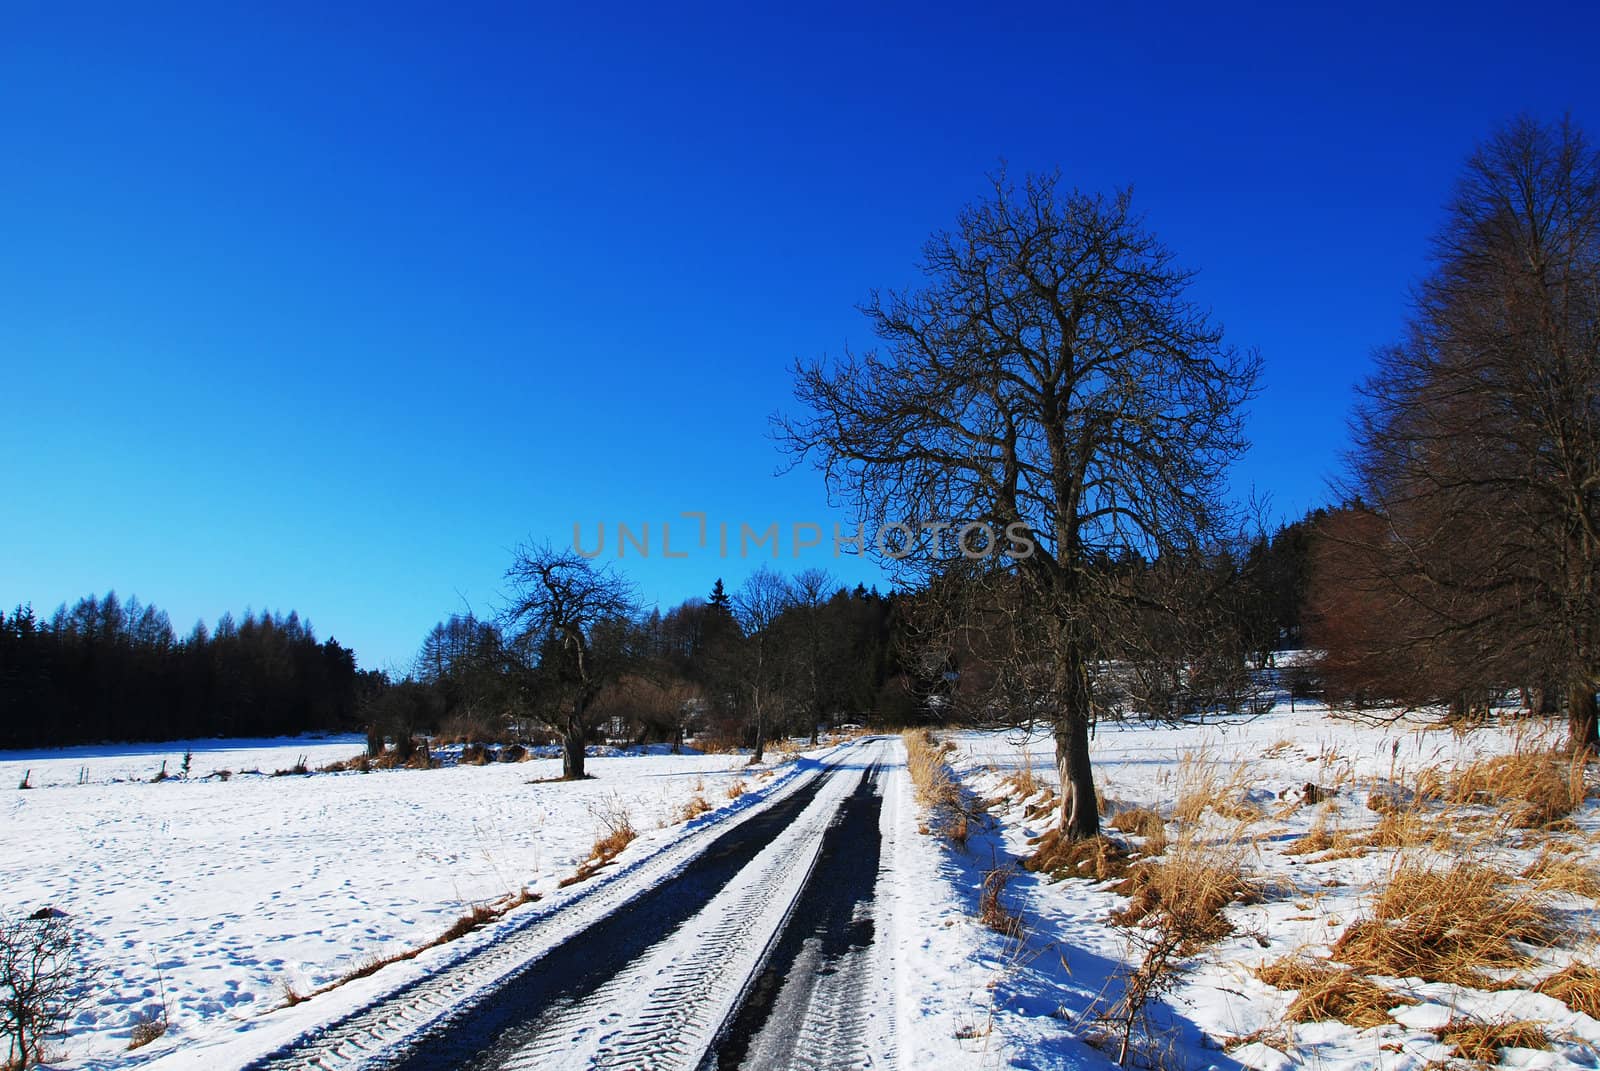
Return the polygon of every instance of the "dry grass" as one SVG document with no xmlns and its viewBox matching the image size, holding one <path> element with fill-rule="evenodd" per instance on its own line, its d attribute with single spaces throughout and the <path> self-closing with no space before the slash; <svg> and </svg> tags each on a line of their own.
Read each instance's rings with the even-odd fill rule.
<svg viewBox="0 0 1600 1071">
<path fill-rule="evenodd" d="M 1157 812 L 1150 808 L 1138 807 L 1115 814 L 1108 823 L 1112 829 L 1142 838 L 1142 849 L 1144 856 L 1162 855 L 1168 844 L 1165 822 Z"/>
<path fill-rule="evenodd" d="M 1049 874 L 1054 879 L 1076 878 L 1094 881 L 1102 881 L 1125 877 L 1132 857 L 1124 844 L 1105 836 L 1076 840 L 1064 836 L 1060 830 L 1051 830 L 1032 840 L 1036 850 L 1022 861 L 1022 866 L 1029 871 Z"/>
<path fill-rule="evenodd" d="M 704 796 L 697 794 L 681 806 L 678 811 L 678 822 L 688 822 L 704 814 L 708 813 L 714 809 Z"/>
<path fill-rule="evenodd" d="M 149 1016 L 143 1014 L 133 1023 L 127 1048 L 131 1051 L 141 1048 L 155 1041 L 165 1034 L 168 1024 L 164 1015 Z"/>
<path fill-rule="evenodd" d="M 1131 898 L 1128 906 L 1112 914 L 1111 922 L 1123 926 L 1136 925 L 1159 913 L 1180 937 L 1177 951 L 1186 956 L 1234 932 L 1223 911 L 1231 904 L 1261 902 L 1263 887 L 1243 874 L 1242 853 L 1232 846 L 1206 844 L 1191 838 L 1180 838 L 1159 860 L 1144 861 L 1131 866 L 1114 891 Z"/>
<path fill-rule="evenodd" d="M 963 847 L 968 837 L 970 816 L 965 807 L 959 784 L 952 775 L 945 759 L 955 749 L 953 744 L 938 741 L 928 729 L 906 731 L 902 736 L 906 749 L 908 769 L 916 789 L 918 800 L 927 809 L 929 817 L 924 831 L 937 833 Z"/>
<path fill-rule="evenodd" d="M 1550 1048 L 1549 1038 L 1539 1024 L 1524 1020 L 1489 1022 L 1473 1020 L 1452 1020 L 1434 1031 L 1435 1036 L 1452 1047 L 1456 1056 L 1482 1064 L 1491 1065 L 1500 1063 L 1502 1049 L 1509 1047 L 1546 1050 Z"/>
<path fill-rule="evenodd" d="M 475 904 L 436 937 L 421 945 L 391 954 L 367 956 L 334 981 L 307 993 L 302 993 L 290 982 L 284 979 L 279 984 L 285 1006 L 293 1006 L 310 998 L 330 991 L 351 981 L 367 977 L 392 964 L 414 959 L 424 951 L 460 938 L 503 916 L 515 908 L 537 900 L 538 896 L 525 888 L 492 904 Z"/>
<path fill-rule="evenodd" d="M 1600 872 L 1575 860 L 1553 855 L 1547 846 L 1541 853 L 1538 859 L 1521 872 L 1522 877 L 1534 880 L 1544 889 L 1563 892 L 1593 900 L 1600 900 Z"/>
<path fill-rule="evenodd" d="M 1481 760 L 1456 770 L 1447 780 L 1436 775 L 1428 779 L 1427 792 L 1454 804 L 1489 804 L 1505 807 L 1516 828 L 1543 828 L 1559 822 L 1583 804 L 1586 794 L 1584 762 L 1556 749 L 1519 747 L 1513 753 Z"/>
<path fill-rule="evenodd" d="M 1397 1006 L 1416 1004 L 1416 1000 L 1390 992 L 1351 969 L 1337 967 L 1325 962 L 1290 956 L 1259 968 L 1254 972 L 1259 979 L 1275 988 L 1299 991 L 1287 1010 L 1287 1018 L 1292 1022 L 1337 1021 L 1359 1028 L 1375 1027 L 1395 1022 L 1389 1012 Z"/>
<path fill-rule="evenodd" d="M 602 810 L 600 817 L 602 828 L 591 848 L 590 857 L 582 863 L 574 874 L 560 881 L 559 886 L 564 888 L 589 879 L 619 854 L 637 838 L 637 832 L 626 809 L 613 800 Z"/>
<path fill-rule="evenodd" d="M 1551 997 L 1564 1003 L 1568 1008 L 1600 1020 L 1600 970 L 1584 964 L 1575 963 L 1541 981 L 1534 987 L 1534 991 Z"/>
<path fill-rule="evenodd" d="M 1035 775 L 1031 755 L 1025 747 L 1020 750 L 1021 764 L 1019 769 L 1011 773 L 1005 780 L 1015 792 L 1019 800 L 1031 800 L 1044 786 Z"/>
<path fill-rule="evenodd" d="M 746 793 L 746 783 L 740 780 L 735 780 L 727 788 L 726 795 L 729 800 L 736 800 Z"/>
<path fill-rule="evenodd" d="M 1358 847 L 1356 840 L 1346 831 L 1329 827 L 1334 811 L 1332 803 L 1324 803 L 1318 810 L 1308 832 L 1283 849 L 1282 855 L 1307 855 L 1328 851 L 1342 853 L 1355 853 Z"/>
<path fill-rule="evenodd" d="M 1362 973 L 1406 977 L 1478 987 L 1485 985 L 1483 970 L 1523 967 L 1529 959 L 1513 942 L 1550 946 L 1556 937 L 1550 911 L 1533 896 L 1509 888 L 1511 876 L 1479 864 L 1461 863 L 1447 869 L 1435 869 L 1401 858 L 1373 902 L 1371 915 L 1352 924 L 1333 947 L 1333 957 Z"/>
<path fill-rule="evenodd" d="M 980 893 L 979 920 L 989 928 L 1010 937 L 1017 937 L 1022 931 L 1022 918 L 1004 905 L 1003 896 L 1005 889 L 1015 874 L 1014 869 L 1008 865 L 991 869 L 985 875 Z"/>
<path fill-rule="evenodd" d="M 1224 775 L 1220 764 L 1201 752 L 1188 752 L 1181 757 L 1178 772 L 1178 798 L 1174 810 L 1174 819 L 1185 825 L 1196 824 L 1207 809 L 1233 821 L 1247 824 L 1261 819 L 1265 813 L 1261 806 L 1247 797 L 1253 780 L 1249 766 L 1236 765 L 1230 774 Z"/>
</svg>

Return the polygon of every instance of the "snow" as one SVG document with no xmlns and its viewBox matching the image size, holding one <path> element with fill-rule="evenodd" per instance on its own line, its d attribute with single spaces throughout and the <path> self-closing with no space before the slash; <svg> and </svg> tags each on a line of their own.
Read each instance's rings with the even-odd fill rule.
<svg viewBox="0 0 1600 1071">
<path fill-rule="evenodd" d="M 1320 706 L 1299 701 L 1292 712 L 1284 702 L 1265 715 L 1180 727 L 1129 723 L 1102 725 L 1092 744 L 1098 786 L 1111 813 L 1144 805 L 1169 816 L 1186 783 L 1205 770 L 1233 784 L 1262 809 L 1260 820 L 1243 824 L 1206 815 L 1211 840 L 1241 846 L 1244 869 L 1270 889 L 1264 903 L 1227 909 L 1236 934 L 1187 962 L 1184 982 L 1154 1016 L 1155 1032 L 1190 1067 L 1275 1069 L 1308 1066 L 1337 1071 L 1365 1068 L 1419 1068 L 1451 1054 L 1429 1031 L 1449 1021 L 1530 1019 L 1542 1023 L 1553 1040 L 1550 1051 L 1505 1050 L 1503 1067 L 1600 1067 L 1600 1024 L 1548 997 L 1518 987 L 1492 993 L 1412 979 L 1379 979 L 1418 1005 L 1395 1008 L 1396 1025 L 1361 1030 L 1338 1023 L 1287 1023 L 1285 1013 L 1293 995 L 1255 979 L 1253 968 L 1294 953 L 1325 956 L 1344 929 L 1361 915 L 1397 860 L 1394 848 L 1328 861 L 1283 851 L 1312 829 L 1320 807 L 1293 806 L 1307 782 L 1339 790 L 1322 808 L 1327 824 L 1359 833 L 1380 821 L 1366 805 L 1369 795 L 1412 783 L 1424 768 L 1445 769 L 1540 739 L 1559 741 L 1559 726 L 1516 719 L 1455 735 L 1422 718 L 1335 720 Z M 997 1067 L 1075 1066 L 1070 1043 L 1086 1034 L 1094 1013 L 1121 993 L 1118 974 L 1132 955 L 1125 936 L 1106 917 L 1127 901 L 1106 884 L 1020 872 L 1009 892 L 1027 920 L 1028 938 L 991 980 Z M 948 733 L 958 747 L 951 763 L 975 798 L 1014 797 L 962 852 L 946 846 L 948 855 L 1018 860 L 1033 849 L 1028 839 L 1050 828 L 1054 814 L 1028 818 L 1007 778 L 1025 769 L 1053 790 L 1057 785 L 1051 738 L 1002 732 Z M 1472 858 L 1518 874 L 1538 857 L 1545 836 L 1508 828 L 1489 806 L 1478 808 L 1485 832 L 1470 847 Z M 1544 966 L 1518 975 L 1541 977 L 1576 959 L 1595 964 L 1596 903 L 1555 893 L 1550 901 L 1570 921 L 1574 948 L 1530 951 Z M 1579 863 L 1600 865 L 1600 804 L 1592 796 L 1559 837 Z"/>
<path fill-rule="evenodd" d="M 93 1002 L 58 1047 L 61 1068 L 127 1066 L 282 1004 L 286 984 L 303 993 L 333 981 L 365 959 L 413 948 L 436 937 L 472 905 L 500 900 L 524 888 L 549 898 L 586 857 L 607 813 L 625 811 L 641 835 L 630 858 L 682 834 L 677 811 L 696 794 L 726 810 L 734 781 L 755 790 L 781 779 L 766 769 L 747 770 L 745 756 L 648 754 L 590 758 L 591 781 L 538 784 L 560 774 L 559 759 L 460 767 L 272 777 L 304 757 L 311 768 L 359 753 L 363 739 L 342 738 L 91 748 L 0 755 L 0 772 L 14 786 L 29 769 L 32 791 L 8 791 L 0 831 L 0 907 L 15 913 L 51 906 L 67 912 L 87 935 L 88 951 L 106 967 Z M 159 1010 L 164 992 L 171 1026 L 166 1037 L 132 1055 L 125 1052 L 135 1019 Z M 188 746 L 195 750 L 188 779 L 175 776 Z M 206 775 L 223 768 L 235 772 L 227 782 Z M 170 777 L 151 784 L 164 758 Z"/>
<path fill-rule="evenodd" d="M 538 919 L 554 933 L 584 924 L 629 888 L 666 880 L 715 826 L 773 802 L 817 773 L 814 761 L 746 768 L 746 756 L 602 753 L 589 760 L 594 780 L 555 784 L 559 759 L 430 770 L 272 776 L 303 758 L 313 768 L 360 752 L 361 738 L 306 738 L 0 753 L 0 776 L 9 781 L 0 841 L 1 908 L 17 912 L 51 906 L 71 914 L 106 970 L 95 1001 L 57 1046 L 56 1068 L 223 1068 L 239 1064 L 408 983 L 455 967 Z M 1408 979 L 1377 979 L 1415 1005 L 1394 1007 L 1395 1024 L 1363 1030 L 1337 1023 L 1286 1023 L 1291 994 L 1257 980 L 1253 968 L 1291 954 L 1325 955 L 1396 862 L 1392 849 L 1332 860 L 1285 852 L 1319 820 L 1357 833 L 1378 823 L 1367 798 L 1415 782 L 1419 772 L 1504 752 L 1529 739 L 1528 723 L 1510 721 L 1459 736 L 1412 720 L 1346 720 L 1303 702 L 1261 715 L 1192 726 L 1102 725 L 1092 743 L 1098 781 L 1111 812 L 1144 805 L 1169 815 L 1187 783 L 1207 774 L 1228 781 L 1263 812 L 1253 823 L 1207 816 L 1207 836 L 1237 846 L 1244 868 L 1271 890 L 1262 903 L 1228 908 L 1236 934 L 1186 961 L 1182 983 L 1151 1017 L 1170 1064 L 1201 1068 L 1421 1069 L 1450 1055 L 1430 1031 L 1453 1020 L 1527 1018 L 1546 1024 L 1551 1050 L 1505 1050 L 1502 1067 L 1600 1067 L 1600 1023 L 1523 987 L 1491 992 Z M 976 822 L 964 847 L 920 832 L 921 812 L 896 742 L 881 777 L 883 849 L 873 957 L 889 991 L 873 1046 L 918 1071 L 972 1068 L 1101 1068 L 1110 1057 L 1088 1043 L 1094 1013 L 1116 1000 L 1132 946 L 1107 915 L 1126 902 L 1105 884 L 1051 880 L 1014 867 L 1053 816 L 1028 814 L 1006 779 L 1026 768 L 1047 788 L 1055 784 L 1051 739 L 1005 732 L 944 733 L 958 747 L 950 760 L 973 802 L 1013 796 Z M 500 901 L 525 888 L 541 897 L 481 931 L 287 1009 L 283 986 L 305 992 L 336 980 L 365 959 L 425 945 L 472 905 Z M 642 836 L 593 882 L 559 888 L 585 858 L 607 815 L 625 811 Z M 1493 823 L 1488 805 L 1474 855 L 1516 874 L 1539 856 L 1538 837 Z M 1014 870 L 1003 901 L 1025 919 L 1021 941 L 987 930 L 975 917 L 984 876 L 997 867 Z M 1592 798 L 1558 837 L 1587 865 L 1600 865 L 1600 807 Z M 172 1021 L 167 1035 L 135 1053 L 125 1051 L 132 1023 L 162 1006 Z M 1592 942 L 1540 951 L 1536 977 L 1596 954 Z M 1556 902 L 1576 932 L 1594 934 L 1597 904 L 1569 896 Z M 683 804 L 699 794 L 717 810 L 687 824 L 677 821 Z M 1337 792 L 1322 806 L 1292 806 L 1308 782 Z M 187 778 L 180 775 L 184 751 L 194 752 Z M 27 770 L 31 791 L 11 791 Z"/>
</svg>

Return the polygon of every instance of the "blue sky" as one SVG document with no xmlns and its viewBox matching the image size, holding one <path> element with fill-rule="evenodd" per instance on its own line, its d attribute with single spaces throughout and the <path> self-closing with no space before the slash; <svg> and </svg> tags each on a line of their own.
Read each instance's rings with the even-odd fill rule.
<svg viewBox="0 0 1600 1071">
<path fill-rule="evenodd" d="M 745 9 L 451 5 L 6 4 L 0 56 L 0 601 L 41 607 L 112 588 L 168 608 L 180 630 L 231 609 L 297 609 L 373 666 L 403 666 L 432 622 L 465 606 L 492 611 L 511 546 L 527 538 L 569 541 L 573 522 L 651 524 L 656 553 L 624 563 L 647 598 L 670 603 L 748 574 L 756 560 L 660 559 L 659 524 L 692 509 L 735 525 L 840 521 L 811 470 L 781 476 L 766 419 L 789 401 L 791 361 L 870 342 L 856 307 L 871 287 L 912 283 L 921 241 L 984 190 L 984 174 L 1004 158 L 1015 172 L 1056 167 L 1086 190 L 1131 185 L 1149 224 L 1201 276 L 1194 290 L 1238 343 L 1263 352 L 1266 382 L 1249 421 L 1255 448 L 1235 477 L 1288 518 L 1321 501 L 1339 460 L 1351 392 L 1374 348 L 1395 336 L 1461 159 L 1497 124 L 1522 111 L 1600 128 L 1592 49 L 1600 23 L 1592 8 L 1342 6 L 1326 8 L 1052 4 L 990 9 L 811 7 L 772 17 Z M 877 577 L 870 564 L 786 551 L 785 566 L 825 566 L 847 581 Z"/>
</svg>

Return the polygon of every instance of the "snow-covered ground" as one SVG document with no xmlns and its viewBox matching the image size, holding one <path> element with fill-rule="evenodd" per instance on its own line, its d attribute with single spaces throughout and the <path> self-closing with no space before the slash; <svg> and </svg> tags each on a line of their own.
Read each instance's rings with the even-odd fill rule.
<svg viewBox="0 0 1600 1071">
<path fill-rule="evenodd" d="M 1451 1052 L 1430 1031 L 1451 1020 L 1532 1020 L 1544 1024 L 1551 1048 L 1504 1050 L 1503 1067 L 1600 1067 L 1600 1023 L 1526 987 L 1573 960 L 1596 965 L 1597 902 L 1565 893 L 1540 893 L 1565 922 L 1567 933 L 1555 949 L 1525 948 L 1537 964 L 1502 975 L 1499 992 L 1391 977 L 1378 980 L 1399 996 L 1418 1002 L 1393 1011 L 1397 1024 L 1361 1029 L 1334 1022 L 1289 1023 L 1285 1013 L 1295 993 L 1274 988 L 1255 978 L 1253 968 L 1294 954 L 1326 957 L 1333 942 L 1364 914 L 1400 857 L 1443 866 L 1465 859 L 1518 875 L 1548 849 L 1582 866 L 1600 866 L 1600 803 L 1593 797 L 1556 831 L 1514 829 L 1495 805 L 1432 808 L 1424 822 L 1455 839 L 1443 854 L 1423 845 L 1352 852 L 1294 853 L 1294 844 L 1320 824 L 1357 840 L 1381 821 L 1368 799 L 1415 783 L 1425 770 L 1443 773 L 1484 756 L 1506 753 L 1535 735 L 1559 743 L 1559 726 L 1513 720 L 1460 736 L 1414 719 L 1397 723 L 1330 719 L 1321 707 L 1300 702 L 1295 713 L 1283 703 L 1266 715 L 1177 728 L 1132 724 L 1101 725 L 1092 746 L 1105 813 L 1149 806 L 1169 820 L 1184 791 L 1207 779 L 1228 786 L 1223 797 L 1255 804 L 1259 817 L 1204 815 L 1202 840 L 1237 854 L 1241 870 L 1266 886 L 1264 902 L 1227 908 L 1235 933 L 1186 961 L 1183 983 L 1155 1016 L 1157 1046 L 1167 1050 L 1167 1066 L 1236 1068 L 1413 1069 L 1442 1065 Z M 1127 932 L 1107 923 L 1109 914 L 1129 902 L 1104 883 L 1069 878 L 1061 881 L 1023 871 L 1012 880 L 1005 899 L 1025 916 L 1027 937 L 994 972 L 986 1058 L 992 1067 L 1104 1066 L 1107 1057 L 1080 1044 L 1096 1011 L 1122 992 L 1119 974 L 1132 955 Z M 1032 852 L 1031 839 L 1053 826 L 1054 813 L 1029 815 L 1010 777 L 1029 770 L 1048 790 L 1057 787 L 1051 738 L 965 731 L 945 736 L 958 746 L 950 761 L 976 800 L 1009 797 L 990 822 L 978 824 L 964 851 L 946 846 L 947 868 L 982 869 Z M 1307 782 L 1336 792 L 1319 806 L 1297 806 Z"/>
<path fill-rule="evenodd" d="M 0 755 L 8 796 L 0 837 L 0 907 L 12 912 L 54 907 L 70 914 L 104 968 L 96 998 L 57 1046 L 59 1068 L 210 1067 L 271 1046 L 497 941 L 495 926 L 283 1012 L 285 985 L 303 993 L 341 977 L 364 960 L 424 945 L 470 908 L 527 889 L 541 898 L 507 917 L 566 912 L 591 886 L 561 889 L 610 818 L 625 811 L 641 835 L 599 881 L 663 881 L 673 853 L 696 850 L 685 833 L 767 805 L 817 773 L 816 762 L 747 770 L 742 755 L 596 755 L 590 782 L 554 784 L 558 759 L 416 771 L 270 776 L 301 761 L 313 768 L 356 754 L 360 738 L 194 743 Z M 1536 1019 L 1552 1037 L 1550 1050 L 1507 1049 L 1505 1067 L 1600 1068 L 1600 1024 L 1525 986 L 1574 959 L 1595 963 L 1596 902 L 1542 891 L 1569 926 L 1569 937 L 1492 991 L 1402 978 L 1377 979 L 1398 997 L 1393 1024 L 1362 1029 L 1332 1022 L 1288 1023 L 1292 992 L 1264 984 L 1253 969 L 1294 954 L 1322 955 L 1367 910 L 1400 854 L 1390 848 L 1299 854 L 1293 849 L 1318 828 L 1358 840 L 1381 821 L 1368 799 L 1528 742 L 1527 721 L 1459 735 L 1414 723 L 1340 721 L 1305 703 L 1256 717 L 1180 727 L 1102 725 L 1092 745 L 1106 814 L 1150 806 L 1169 819 L 1184 793 L 1209 779 L 1236 814 L 1201 816 L 1199 839 L 1233 854 L 1268 895 L 1226 909 L 1235 933 L 1185 960 L 1182 983 L 1152 1019 L 1169 1067 L 1424 1069 L 1449 1053 L 1430 1031 L 1452 1019 Z M 1084 1043 L 1094 1012 L 1116 999 L 1130 952 L 1128 933 L 1107 921 L 1127 901 L 1107 884 L 1015 872 L 1002 898 L 1026 923 L 1020 942 L 985 927 L 976 918 L 985 874 L 1027 854 L 1053 817 L 1034 808 L 1055 785 L 1050 738 L 960 731 L 950 761 L 974 801 L 1005 800 L 975 822 L 963 847 L 917 831 L 924 819 L 895 746 L 882 776 L 882 864 L 875 955 L 892 993 L 894 1064 L 924 1070 L 1108 1067 L 1108 1054 Z M 1517 875 L 1551 849 L 1582 865 L 1600 866 L 1600 805 L 1592 798 L 1559 830 L 1512 829 L 1494 804 L 1456 806 L 1427 820 L 1459 838 L 1455 851 Z M 169 1034 L 138 1052 L 125 1051 L 133 1024 L 166 1003 Z M 681 808 L 698 795 L 718 810 L 685 827 Z M 1324 804 L 1296 805 L 1308 782 L 1334 792 Z M 1012 779 L 1026 770 L 1042 788 L 1026 801 Z M 26 770 L 32 790 L 14 791 Z"/>
<path fill-rule="evenodd" d="M 303 994 L 339 977 L 364 960 L 412 948 L 434 938 L 471 907 L 527 890 L 547 897 L 586 859 L 607 818 L 626 811 L 641 839 L 622 862 L 680 834 L 680 808 L 697 795 L 716 808 L 730 808 L 729 787 L 738 781 L 755 795 L 784 776 L 745 768 L 745 756 L 648 754 L 590 758 L 591 781 L 541 784 L 559 774 L 559 760 L 359 773 L 270 776 L 304 759 L 311 769 L 361 752 L 361 738 L 141 745 L 0 754 L 0 776 L 7 790 L 0 830 L 0 908 L 13 913 L 49 907 L 66 912 L 87 936 L 89 953 L 104 967 L 94 999 L 56 1049 L 63 1067 L 123 1067 L 282 1004 L 286 985 Z M 167 1037 L 136 1053 L 125 1052 L 134 1022 L 159 1011 L 164 997 L 171 1026 Z M 193 749 L 188 778 L 180 777 L 183 753 Z M 151 783 L 165 760 L 168 779 Z M 32 790 L 16 791 L 26 771 Z"/>
</svg>

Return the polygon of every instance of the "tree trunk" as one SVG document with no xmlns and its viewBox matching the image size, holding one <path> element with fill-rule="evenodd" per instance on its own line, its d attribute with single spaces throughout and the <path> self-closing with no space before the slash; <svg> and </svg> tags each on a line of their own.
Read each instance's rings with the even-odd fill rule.
<svg viewBox="0 0 1600 1071">
<path fill-rule="evenodd" d="M 1597 703 L 1593 681 L 1584 680 L 1570 684 L 1568 698 L 1569 746 L 1574 755 L 1585 751 L 1591 756 L 1600 755 L 1600 729 L 1597 725 Z"/>
<path fill-rule="evenodd" d="M 754 750 L 749 765 L 757 765 L 763 761 L 765 742 L 765 729 L 764 720 L 759 701 L 755 705 L 755 731 Z"/>
<path fill-rule="evenodd" d="M 568 722 L 563 738 L 563 780 L 579 780 L 585 778 L 585 734 L 581 721 L 573 719 Z"/>
<path fill-rule="evenodd" d="M 1077 840 L 1095 837 L 1100 833 L 1098 810 L 1092 766 L 1089 751 L 1088 717 L 1069 713 L 1057 722 L 1054 735 L 1058 773 L 1063 790 L 1061 796 L 1061 828 L 1068 839 Z"/>
</svg>

